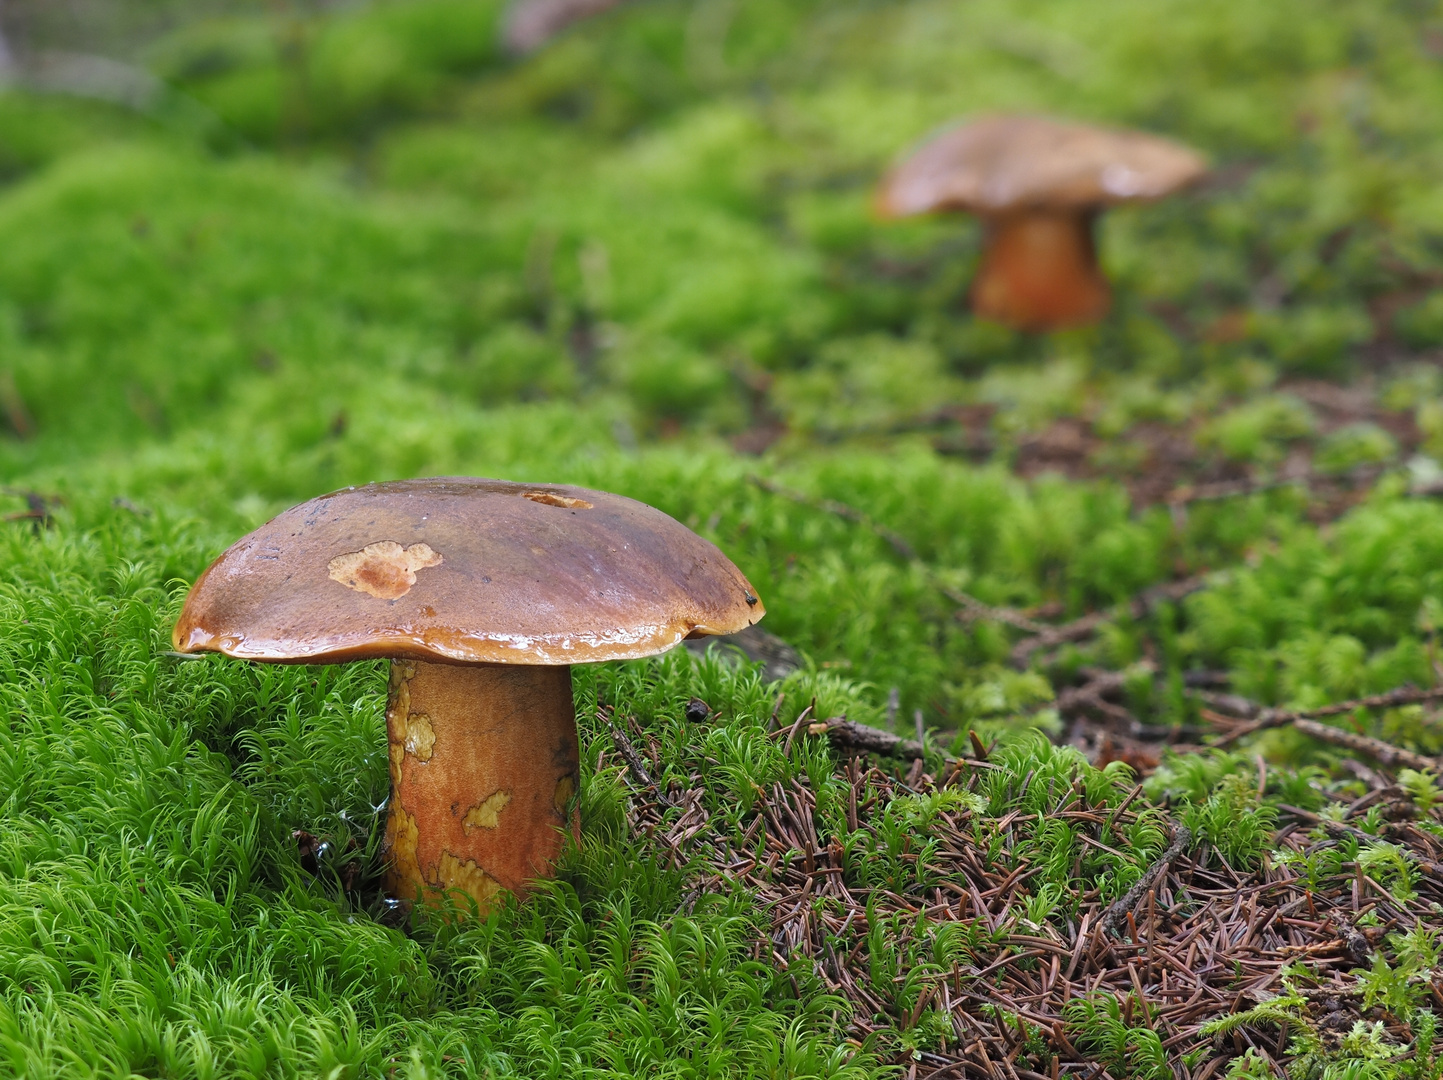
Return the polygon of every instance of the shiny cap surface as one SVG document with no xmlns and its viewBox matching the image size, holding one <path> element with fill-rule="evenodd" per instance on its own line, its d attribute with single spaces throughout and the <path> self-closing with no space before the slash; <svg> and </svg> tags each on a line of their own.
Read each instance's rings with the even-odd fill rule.
<svg viewBox="0 0 1443 1080">
<path fill-rule="evenodd" d="M 663 652 L 689 635 L 731 634 L 761 619 L 765 609 L 747 580 L 719 549 L 657 509 L 621 496 L 575 487 L 468 478 L 435 478 L 372 484 L 325 495 L 286 511 L 233 545 L 206 570 L 192 587 L 172 636 L 178 652 L 215 651 L 238 658 L 277 662 L 330 662 L 383 657 L 466 663 L 563 664 L 635 658 Z"/>
<path fill-rule="evenodd" d="M 984 116 L 947 130 L 929 140 L 885 177 L 875 199 L 878 213 L 894 217 L 951 209 L 990 213 L 1027 208 L 1084 208 L 1162 197 L 1200 178 L 1207 171 L 1204 157 L 1179 143 L 1140 132 L 1116 130 L 1034 116 Z"/>
</svg>

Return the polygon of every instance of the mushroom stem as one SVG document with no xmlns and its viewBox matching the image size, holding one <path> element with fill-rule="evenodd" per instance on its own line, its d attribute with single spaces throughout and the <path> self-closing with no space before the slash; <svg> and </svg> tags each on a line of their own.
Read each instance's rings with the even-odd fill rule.
<svg viewBox="0 0 1443 1080">
<path fill-rule="evenodd" d="M 466 666 L 397 660 L 392 662 L 387 710 L 391 787 L 386 839 L 389 862 L 386 887 L 397 899 L 437 901 L 445 890 L 459 889 L 475 900 L 482 914 L 492 907 L 502 889 L 524 896 L 529 880 L 551 876 L 569 823 L 575 825 L 574 797 L 579 787 L 579 753 L 569 667 L 483 664 Z"/>
<path fill-rule="evenodd" d="M 1110 289 L 1098 266 L 1093 231 L 1096 211 L 1034 208 L 989 217 L 982 264 L 970 295 L 975 314 L 1023 330 L 1051 330 L 1097 322 L 1106 312 L 1110 303 Z"/>
</svg>

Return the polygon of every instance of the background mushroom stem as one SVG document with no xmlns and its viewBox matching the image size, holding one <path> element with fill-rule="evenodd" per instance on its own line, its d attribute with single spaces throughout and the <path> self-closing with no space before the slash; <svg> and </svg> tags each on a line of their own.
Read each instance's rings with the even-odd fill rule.
<svg viewBox="0 0 1443 1080">
<path fill-rule="evenodd" d="M 1101 318 L 1110 305 L 1110 289 L 1097 264 L 1094 230 L 1095 210 L 1031 208 L 988 217 L 983 262 L 972 287 L 971 302 L 976 315 L 1025 330 L 1050 330 L 1092 323 Z"/>
<path fill-rule="evenodd" d="M 579 753 L 569 667 L 485 664 L 466 666 L 397 660 L 392 663 L 387 714 L 391 786 L 387 831 L 388 889 L 399 899 L 436 901 L 448 889 L 462 889 L 485 913 L 503 889 L 524 896 L 528 881 L 549 876 L 563 846 L 567 824 L 575 824 L 574 802 L 579 780 Z"/>
</svg>

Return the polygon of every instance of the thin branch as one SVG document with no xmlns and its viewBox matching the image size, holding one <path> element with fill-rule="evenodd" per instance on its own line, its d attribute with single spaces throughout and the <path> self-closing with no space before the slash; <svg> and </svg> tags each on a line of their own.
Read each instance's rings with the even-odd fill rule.
<svg viewBox="0 0 1443 1080">
<path fill-rule="evenodd" d="M 783 757 L 789 757 L 792 746 L 799 731 L 812 715 L 815 705 L 815 697 L 810 705 L 805 707 L 798 716 L 789 730 L 783 748 Z"/>
<path fill-rule="evenodd" d="M 620 4 L 624 0 L 515 0 L 507 11 L 501 34 L 503 45 L 514 55 L 525 55 L 540 48 L 574 23 L 606 11 Z"/>
<path fill-rule="evenodd" d="M 48 528 L 52 523 L 52 511 L 58 507 L 65 505 L 65 499 L 58 495 L 43 494 L 31 490 L 5 487 L 0 489 L 0 494 L 22 498 L 26 501 L 27 510 L 3 515 L 0 519 L 7 522 L 14 521 L 30 521 L 37 532 L 43 527 Z"/>
<path fill-rule="evenodd" d="M 1229 729 L 1212 743 L 1216 746 L 1224 746 L 1256 731 L 1293 724 L 1303 721 L 1348 714 L 1360 709 L 1383 709 L 1443 700 L 1443 686 L 1427 689 L 1405 686 L 1382 693 L 1307 710 L 1286 710 L 1271 708 L 1235 695 L 1203 698 L 1218 707 L 1242 713 L 1241 717 L 1225 715 L 1206 709 L 1202 710 L 1205 717 L 1215 723 L 1225 726 Z"/>
<path fill-rule="evenodd" d="M 908 760 L 923 759 L 928 751 L 921 741 L 907 739 L 886 731 L 840 717 L 835 717 L 813 723 L 807 728 L 810 735 L 826 735 L 839 750 L 861 751 Z M 947 768 L 970 762 L 940 754 Z"/>
<path fill-rule="evenodd" d="M 915 550 L 906 539 L 894 531 L 878 523 L 867 514 L 845 503 L 829 499 L 816 498 L 756 474 L 748 474 L 747 481 L 763 490 L 788 499 L 801 505 L 830 513 L 868 529 L 888 543 L 899 556 L 906 560 L 911 561 L 917 558 Z"/>
<path fill-rule="evenodd" d="M 1334 911 L 1331 918 L 1339 932 L 1351 959 L 1361 967 L 1368 966 L 1373 950 L 1370 942 L 1342 912 Z"/>
<path fill-rule="evenodd" d="M 908 540 L 895 531 L 880 524 L 863 511 L 839 501 L 814 497 L 755 474 L 748 474 L 747 481 L 763 490 L 810 508 L 832 514 L 869 530 L 889 544 L 898 555 L 908 561 L 917 560 L 917 553 Z M 958 618 L 965 622 L 990 621 L 1004 624 L 1041 639 L 1059 629 L 1037 621 L 1014 609 L 990 605 L 963 591 L 941 584 L 938 591 L 959 606 Z M 1078 636 L 1085 636 L 1110 617 L 1100 613 L 1080 620 L 1079 624 L 1091 619 L 1090 627 Z"/>
<path fill-rule="evenodd" d="M 1094 612 L 1062 625 L 1046 628 L 1035 636 L 1019 642 L 1012 651 L 1008 659 L 1014 668 L 1025 669 L 1035 653 L 1067 643 L 1082 640 L 1094 634 L 1101 626 L 1118 616 L 1114 610 Z M 1135 619 L 1145 618 L 1163 603 L 1177 601 L 1206 587 L 1210 580 L 1208 575 L 1199 575 L 1152 587 L 1139 594 L 1127 603 L 1125 610 Z"/>
<path fill-rule="evenodd" d="M 1378 841 L 1379 837 L 1370 834 L 1348 823 L 1325 818 L 1315 813 L 1286 804 L 1279 804 L 1278 810 L 1336 836 L 1350 836 L 1365 844 L 1372 844 Z M 1443 865 L 1416 850 L 1410 850 L 1410 857 L 1422 871 L 1437 881 L 1443 881 Z"/>
<path fill-rule="evenodd" d="M 1376 481 L 1386 470 L 1386 465 L 1360 465 L 1344 472 L 1325 472 L 1309 468 L 1299 473 L 1197 484 L 1183 484 L 1170 491 L 1162 501 L 1175 511 L 1195 502 L 1211 501 L 1266 492 L 1292 486 L 1301 487 L 1310 494 L 1313 484 L 1340 484 L 1358 488 Z"/>
<path fill-rule="evenodd" d="M 958 618 L 964 622 L 987 621 L 998 622 L 1015 628 L 1032 635 L 1043 635 L 1055 628 L 1044 623 L 1040 623 L 1013 609 L 992 606 L 960 590 L 945 587 L 941 590 L 946 597 L 959 605 Z"/>
<path fill-rule="evenodd" d="M 1366 755 L 1391 768 L 1403 767 L 1423 771 L 1438 772 L 1440 765 L 1439 759 L 1416 753 L 1378 739 L 1349 732 L 1307 719 L 1298 719 L 1292 725 L 1299 731 L 1314 738 Z"/>
<path fill-rule="evenodd" d="M 1104 695 L 1120 692 L 1126 685 L 1127 673 L 1107 670 L 1083 669 L 1083 673 L 1088 681 L 1080 686 L 1066 688 L 1057 695 L 1054 705 L 1060 716 L 1068 717 L 1082 713 L 1099 713 L 1112 720 L 1129 721 L 1134 719 L 1126 709 L 1104 700 Z"/>
<path fill-rule="evenodd" d="M 4 1 L 0 0 L 0 85 L 6 83 L 14 72 L 17 66 L 15 53 L 8 41 L 5 28 Z"/>
<path fill-rule="evenodd" d="M 669 808 L 675 805 L 650 776 L 641 757 L 625 733 L 616 726 L 605 712 L 599 710 L 597 716 L 607 724 L 614 744 L 625 761 L 637 786 L 650 792 L 658 802 Z"/>
<path fill-rule="evenodd" d="M 1107 908 L 1099 924 L 1100 931 L 1107 936 L 1118 936 L 1120 923 L 1132 912 L 1143 897 L 1152 889 L 1171 863 L 1181 855 L 1192 843 L 1192 832 L 1181 823 L 1173 825 L 1173 839 L 1169 846 L 1149 867 L 1138 881 L 1120 898 Z"/>
</svg>

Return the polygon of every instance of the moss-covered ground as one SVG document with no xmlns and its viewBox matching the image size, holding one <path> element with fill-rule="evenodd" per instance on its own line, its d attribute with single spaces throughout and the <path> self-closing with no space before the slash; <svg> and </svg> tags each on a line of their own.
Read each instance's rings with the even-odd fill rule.
<svg viewBox="0 0 1443 1080">
<path fill-rule="evenodd" d="M 16 87 L 0 95 L 0 468 L 11 514 L 0 535 L 0 1074 L 39 1077 L 847 1076 L 1432 1078 L 1439 993 L 1439 794 L 1426 770 L 1394 770 L 1279 724 L 1222 751 L 1209 718 L 1265 705 L 1298 710 L 1438 681 L 1443 575 L 1443 288 L 1443 9 L 1420 0 L 1012 0 L 637 0 L 518 60 L 496 48 L 497 0 L 383 0 L 321 12 L 285 4 L 180 26 L 129 58 L 160 80 L 139 96 L 73 73 L 66 94 Z M 283 507 L 345 484 L 440 473 L 579 483 L 650 501 L 722 546 L 765 597 L 768 628 L 805 658 L 779 686 L 714 654 L 576 671 L 585 763 L 582 842 L 540 897 L 482 920 L 398 919 L 379 894 L 385 674 L 379 667 L 281 668 L 168 656 L 170 628 L 189 582 L 230 542 Z M 1214 174 L 1189 195 L 1107 214 L 1099 237 L 1116 304 L 1100 327 L 1034 338 L 975 321 L 962 301 L 981 237 L 969 218 L 875 222 L 868 194 L 887 162 L 950 117 L 994 109 L 1043 111 L 1162 132 L 1206 151 Z M 1166 963 L 1123 956 L 1153 924 L 1086 941 L 1079 927 L 1141 878 L 1183 825 L 1193 836 L 1161 889 L 1180 927 L 1225 883 L 1305 881 L 1275 920 L 1241 904 L 1201 941 L 1243 950 L 1307 912 L 1316 929 L 1245 962 L 1188 1031 L 1168 1035 Z M 870 774 L 796 719 L 810 715 L 930 731 L 925 773 L 882 759 Z M 1332 716 L 1328 724 L 1430 757 L 1443 749 L 1443 721 L 1427 702 Z M 773 804 L 800 790 L 815 840 L 851 895 L 777 889 L 802 857 Z M 1013 962 L 1055 989 L 1059 968 L 1090 971 L 1049 1031 L 1043 1004 L 980 1004 Z M 651 801 L 618 758 L 605 716 L 630 727 L 674 808 Z M 1105 613 L 1097 631 L 1014 660 L 1027 627 Z M 765 872 L 727 870 L 719 852 L 772 835 L 783 851 Z M 937 895 L 984 888 L 993 869 L 1006 902 L 941 919 Z M 798 904 L 815 908 L 817 954 L 773 934 Z M 1146 589 L 1203 575 L 1199 591 L 1132 607 Z M 714 840 L 657 842 L 694 809 Z"/>
</svg>

